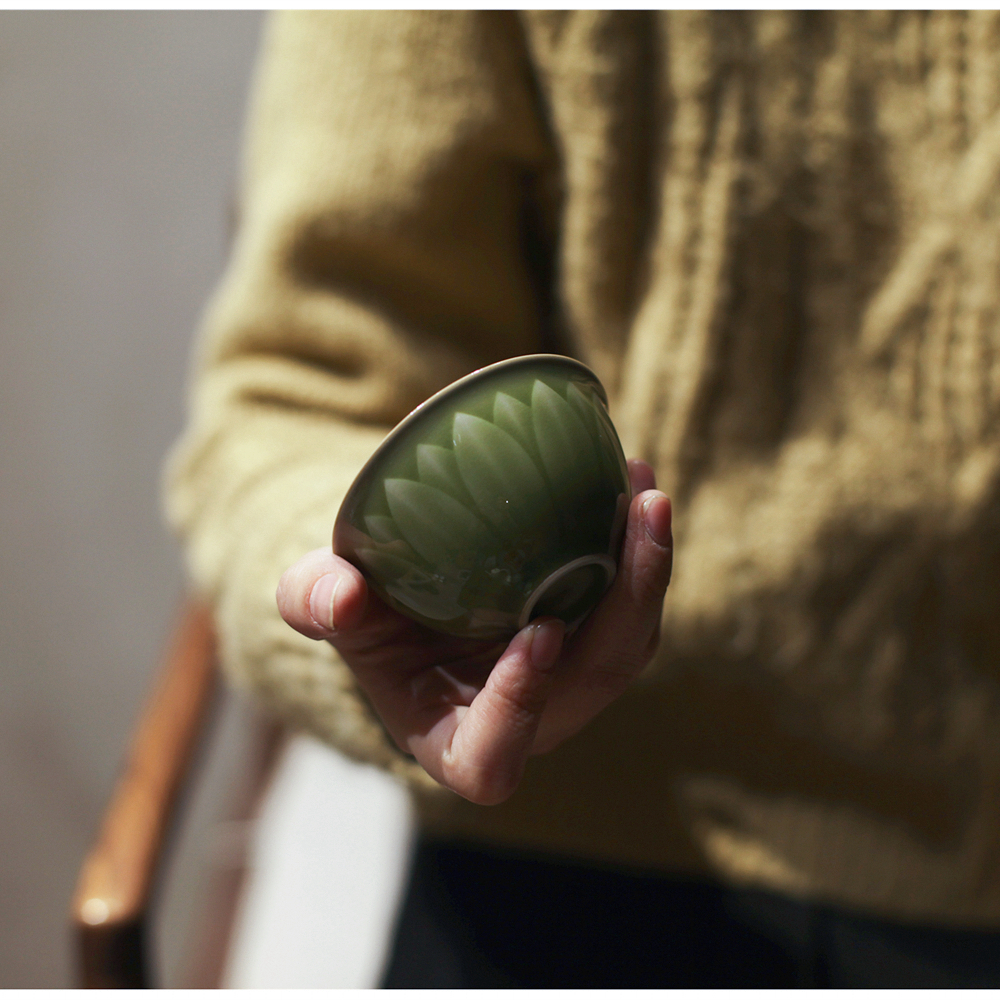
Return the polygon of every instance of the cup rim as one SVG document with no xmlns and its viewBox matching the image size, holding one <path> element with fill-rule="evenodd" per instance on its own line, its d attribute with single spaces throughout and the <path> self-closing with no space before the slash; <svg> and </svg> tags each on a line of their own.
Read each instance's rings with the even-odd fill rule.
<svg viewBox="0 0 1000 1000">
<path fill-rule="evenodd" d="M 574 358 L 550 353 L 542 353 L 511 357 L 472 371 L 438 390 L 412 410 L 390 430 L 358 472 L 343 498 L 334 524 L 333 548 L 336 553 L 340 525 L 353 505 L 356 494 L 360 491 L 383 456 L 406 431 L 458 391 L 503 369 L 520 367 L 545 362 L 554 362 L 576 369 L 591 380 L 604 405 L 608 405 L 607 392 L 597 375 L 586 365 Z"/>
</svg>

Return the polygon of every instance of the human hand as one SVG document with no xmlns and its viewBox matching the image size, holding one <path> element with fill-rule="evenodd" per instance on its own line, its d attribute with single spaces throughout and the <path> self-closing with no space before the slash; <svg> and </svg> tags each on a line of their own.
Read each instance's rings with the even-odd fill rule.
<svg viewBox="0 0 1000 1000">
<path fill-rule="evenodd" d="M 305 636 L 330 642 L 346 661 L 399 748 L 413 756 L 435 780 L 475 803 L 492 805 L 508 798 L 517 787 L 529 756 L 554 749 L 623 693 L 656 651 L 663 601 L 672 566 L 671 502 L 655 488 L 655 476 L 648 464 L 634 459 L 629 464 L 632 495 L 618 572 L 609 591 L 575 634 L 565 640 L 563 622 L 553 618 L 536 619 L 506 644 L 462 639 L 435 632 L 396 612 L 369 591 L 361 571 L 325 547 L 309 553 L 284 572 L 275 595 L 283 620 Z"/>
</svg>

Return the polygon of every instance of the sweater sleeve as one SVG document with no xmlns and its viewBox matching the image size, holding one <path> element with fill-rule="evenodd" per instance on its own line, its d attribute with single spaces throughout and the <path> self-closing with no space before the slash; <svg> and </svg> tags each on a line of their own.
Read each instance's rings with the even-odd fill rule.
<svg viewBox="0 0 1000 1000">
<path fill-rule="evenodd" d="M 548 324 L 538 277 L 546 208 L 535 197 L 553 174 L 555 158 L 538 107 L 517 18 L 503 12 L 280 13 L 268 24 L 253 97 L 236 238 L 227 272 L 206 313 L 197 346 L 188 426 L 169 458 L 165 478 L 167 517 L 183 539 L 193 584 L 215 605 L 223 664 L 231 679 L 255 692 L 286 718 L 350 754 L 423 782 L 422 771 L 395 748 L 332 647 L 299 636 L 280 619 L 274 591 L 283 570 L 307 551 L 329 543 L 339 503 L 358 470 L 390 428 L 423 399 L 459 376 L 492 361 L 545 348 Z"/>
</svg>

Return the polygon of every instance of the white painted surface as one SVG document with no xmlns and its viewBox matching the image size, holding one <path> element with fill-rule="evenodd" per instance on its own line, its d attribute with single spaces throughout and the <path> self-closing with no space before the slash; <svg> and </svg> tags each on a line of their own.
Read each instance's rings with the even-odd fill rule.
<svg viewBox="0 0 1000 1000">
<path fill-rule="evenodd" d="M 402 787 L 377 769 L 353 763 L 311 738 L 295 737 L 286 749 L 267 795 L 254 837 L 250 873 L 231 943 L 226 986 L 233 988 L 371 988 L 379 982 L 412 846 L 413 826 L 408 795 Z"/>
<path fill-rule="evenodd" d="M 0 561 L 0 908 L 0 988 L 66 988 L 75 982 L 67 911 L 80 863 L 97 827 L 183 592 L 179 553 L 161 521 L 159 480 L 163 455 L 182 429 L 187 362 L 199 315 L 224 266 L 246 99 L 261 26 L 260 12 L 0 11 Z M 261 982 L 301 983 L 307 975 L 324 986 L 372 981 L 383 948 L 410 822 L 404 794 L 383 775 L 347 764 L 322 747 L 296 744 L 270 799 L 233 973 Z M 174 875 L 156 944 L 160 981 L 175 986 L 184 974 L 191 927 L 197 925 L 197 882 L 216 843 L 182 842 Z M 239 719 L 223 726 L 214 754 L 234 756 L 242 746 Z"/>
<path fill-rule="evenodd" d="M 0 567 L 0 988 L 55 988 L 72 986 L 74 957 L 67 926 L 68 906 L 80 864 L 100 819 L 183 590 L 179 555 L 161 520 L 158 482 L 164 453 L 182 429 L 185 372 L 196 321 L 224 263 L 244 110 L 262 16 L 255 12 L 59 11 L 0 11 Z"/>
</svg>

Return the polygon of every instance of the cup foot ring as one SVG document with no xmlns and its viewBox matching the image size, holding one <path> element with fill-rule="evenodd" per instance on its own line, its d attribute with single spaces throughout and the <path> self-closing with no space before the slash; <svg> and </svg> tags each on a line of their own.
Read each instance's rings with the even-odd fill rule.
<svg viewBox="0 0 1000 1000">
<path fill-rule="evenodd" d="M 560 567 L 544 579 L 535 589 L 524 606 L 519 617 L 518 630 L 522 629 L 534 618 L 545 616 L 559 617 L 566 622 L 567 633 L 575 629 L 583 620 L 614 580 L 617 570 L 616 561 L 604 554 L 594 554 L 577 558 Z"/>
</svg>

